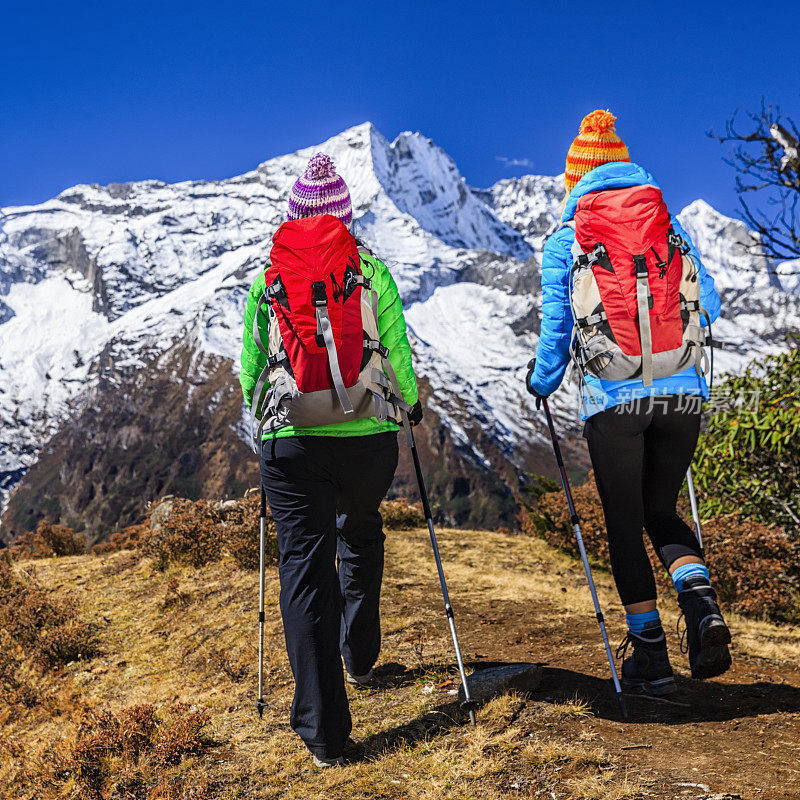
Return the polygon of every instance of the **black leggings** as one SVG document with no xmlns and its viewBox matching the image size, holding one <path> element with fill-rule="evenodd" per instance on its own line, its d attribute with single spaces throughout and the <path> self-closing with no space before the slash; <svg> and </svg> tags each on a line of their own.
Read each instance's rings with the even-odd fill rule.
<svg viewBox="0 0 800 800">
<path fill-rule="evenodd" d="M 644 544 L 642 532 L 644 526 L 658 556 L 666 568 L 683 555 L 703 558 L 694 531 L 678 516 L 676 509 L 678 495 L 695 450 L 699 433 L 700 419 L 699 398 L 674 395 L 635 401 L 603 411 L 589 418 L 584 429 L 606 522 L 612 571 L 622 603 L 628 605 L 657 598 L 653 572 Z"/>
</svg>

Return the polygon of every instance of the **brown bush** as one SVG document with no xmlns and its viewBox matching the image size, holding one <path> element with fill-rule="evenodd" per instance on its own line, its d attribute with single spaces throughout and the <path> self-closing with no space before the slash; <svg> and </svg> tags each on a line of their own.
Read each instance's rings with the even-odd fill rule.
<svg viewBox="0 0 800 800">
<path fill-rule="evenodd" d="M 184 607 L 189 604 L 192 594 L 181 591 L 178 578 L 173 576 L 167 582 L 165 588 L 165 594 L 162 603 L 162 608 L 165 610 L 175 607 Z"/>
<path fill-rule="evenodd" d="M 46 629 L 41 632 L 37 643 L 31 655 L 34 662 L 44 668 L 51 669 L 70 662 L 89 658 L 97 654 L 96 631 L 95 626 L 78 619 L 72 618 L 50 629 Z"/>
<path fill-rule="evenodd" d="M 120 531 L 113 533 L 108 540 L 95 545 L 91 551 L 93 555 L 98 555 L 125 550 L 136 550 L 140 545 L 149 528 L 148 524 L 143 523 L 127 527 Z"/>
<path fill-rule="evenodd" d="M 260 495 L 255 491 L 241 499 L 215 503 L 172 498 L 156 507 L 151 517 L 155 527 L 143 526 L 144 530 L 139 536 L 139 549 L 144 555 L 155 558 L 159 568 L 164 569 L 168 564 L 180 562 L 198 566 L 217 560 L 225 554 L 230 554 L 241 568 L 250 570 L 259 569 L 259 529 Z M 268 510 L 265 555 L 267 564 L 276 563 L 278 555 L 274 523 Z"/>
<path fill-rule="evenodd" d="M 199 753 L 210 744 L 202 734 L 210 719 L 207 710 L 182 704 L 159 710 L 148 704 L 131 706 L 115 714 L 111 712 L 91 712 L 83 717 L 71 758 L 72 766 L 82 797 L 103 800 L 107 798 L 155 798 L 181 797 L 190 785 L 184 776 L 176 775 L 173 768 L 168 776 L 163 773 L 178 764 L 187 756 Z"/>
<path fill-rule="evenodd" d="M 82 554 L 86 552 L 86 541 L 82 534 L 77 533 L 71 528 L 45 521 L 41 521 L 35 532 L 28 532 L 19 537 L 8 549 L 9 554 L 18 558 L 47 558 Z"/>
<path fill-rule="evenodd" d="M 14 709 L 19 706 L 29 708 L 35 705 L 37 701 L 37 693 L 26 677 L 21 675 L 20 666 L 20 651 L 7 630 L 0 629 L 0 707 L 4 707 Z"/>
<path fill-rule="evenodd" d="M 74 603 L 61 599 L 55 601 L 50 594 L 36 584 L 33 579 L 15 571 L 8 559 L 0 559 L 0 630 L 4 630 L 13 646 L 19 650 L 21 658 L 28 657 L 36 664 L 43 668 L 52 668 L 80 657 L 87 658 L 97 653 L 96 631 L 93 626 L 79 620 Z"/>
<path fill-rule="evenodd" d="M 221 504 L 220 510 L 223 515 L 222 534 L 225 547 L 242 569 L 255 570 L 259 568 L 259 537 L 260 493 L 254 490 L 241 499 Z M 265 560 L 267 564 L 276 563 L 278 558 L 277 538 L 274 523 L 268 507 L 267 511 L 266 522 Z"/>
<path fill-rule="evenodd" d="M 53 604 L 45 591 L 36 585 L 34 581 L 23 573 L 16 571 L 8 559 L 0 558 L 0 630 L 4 630 L 9 634 L 16 644 L 28 650 L 35 645 L 42 630 L 51 629 L 69 620 L 73 614 L 73 610 L 69 603 Z"/>
<path fill-rule="evenodd" d="M 155 559 L 158 567 L 163 570 L 169 563 L 186 563 L 199 567 L 229 553 L 242 569 L 255 570 L 259 568 L 259 534 L 260 492 L 252 491 L 240 499 L 214 503 L 204 500 L 194 501 L 169 497 L 156 506 L 151 514 L 150 525 L 133 526 L 130 530 L 136 547 L 142 554 Z M 386 528 L 400 530 L 425 526 L 425 520 L 420 506 L 405 499 L 384 500 L 380 508 Z M 266 521 L 265 564 L 275 564 L 278 558 L 278 551 L 275 525 L 268 507 Z M 93 552 L 102 553 L 121 548 L 113 536 L 108 545 L 97 545 Z"/>
<path fill-rule="evenodd" d="M 151 764 L 157 768 L 161 768 L 179 763 L 183 756 L 200 753 L 207 744 L 201 733 L 211 720 L 207 710 L 185 704 L 177 704 L 169 708 L 163 718 L 153 747 Z"/>
<path fill-rule="evenodd" d="M 236 658 L 230 650 L 221 649 L 212 643 L 208 647 L 208 656 L 205 660 L 206 664 L 211 667 L 215 671 L 224 675 L 233 683 L 241 683 L 250 673 L 250 659 L 244 660 L 240 658 Z"/>
<path fill-rule="evenodd" d="M 171 513 L 157 529 L 150 528 L 142 535 L 140 550 L 144 555 L 154 558 L 159 569 L 164 569 L 169 563 L 186 563 L 198 568 L 221 557 L 222 541 L 219 532 L 222 520 L 221 515 L 210 502 L 204 500 L 194 501 L 182 499 L 171 500 L 172 506 Z"/>
<path fill-rule="evenodd" d="M 380 512 L 383 519 L 383 523 L 386 528 L 394 530 L 406 530 L 425 526 L 426 522 L 421 504 L 413 504 L 405 497 L 392 500 L 384 500 L 380 506 Z"/>
<path fill-rule="evenodd" d="M 79 618 L 74 604 L 59 598 L 55 599 L 35 583 L 34 579 L 13 567 L 10 558 L 4 556 L 0 561 L 0 702 L 14 713 L 25 708 L 31 708 L 39 702 L 39 692 L 36 687 L 38 674 L 45 670 L 55 669 L 64 664 L 80 658 L 88 658 L 98 653 L 96 629 Z"/>
<path fill-rule="evenodd" d="M 706 559 L 715 589 L 723 606 L 743 614 L 780 621 L 797 621 L 800 614 L 800 561 L 798 549 L 781 529 L 731 515 L 712 519 L 702 525 Z M 522 531 L 539 536 L 560 549 L 576 557 L 579 553 L 565 498 L 562 492 L 552 492 L 541 495 L 536 507 L 522 512 L 520 519 Z M 609 564 L 608 545 L 602 508 L 593 477 L 573 491 L 576 510 L 580 518 L 582 536 L 590 558 L 604 566 Z M 672 583 L 647 542 L 657 581 L 663 591 L 672 591 Z M 691 513 L 683 498 L 679 503 L 679 511 L 691 526 Z"/>
<path fill-rule="evenodd" d="M 781 528 L 768 526 L 754 519 L 744 519 L 734 514 L 715 518 L 704 525 L 703 532 L 707 558 L 719 596 L 730 608 L 745 615 L 795 623 L 800 622 L 800 552 Z"/>
<path fill-rule="evenodd" d="M 565 497 L 562 491 L 555 491 L 542 494 L 536 507 L 528 512 L 522 511 L 520 522 L 523 532 L 535 534 L 554 546 L 578 558 L 579 552 Z M 581 533 L 588 553 L 603 564 L 608 564 L 609 559 L 607 538 L 602 508 L 592 474 L 586 483 L 572 489 L 575 506 L 580 519 Z"/>
</svg>

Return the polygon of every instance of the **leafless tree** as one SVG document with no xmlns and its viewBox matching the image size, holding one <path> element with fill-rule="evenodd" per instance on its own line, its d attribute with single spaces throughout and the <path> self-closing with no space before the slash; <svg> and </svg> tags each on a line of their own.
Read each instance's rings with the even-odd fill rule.
<svg viewBox="0 0 800 800">
<path fill-rule="evenodd" d="M 742 209 L 743 219 L 756 234 L 752 249 L 778 261 L 800 258 L 800 132 L 792 119 L 782 118 L 779 107 L 763 102 L 760 112 L 735 113 L 727 123 L 724 136 L 709 132 L 709 136 L 724 144 L 733 144 L 731 155 L 724 160 L 736 170 L 736 189 Z"/>
</svg>

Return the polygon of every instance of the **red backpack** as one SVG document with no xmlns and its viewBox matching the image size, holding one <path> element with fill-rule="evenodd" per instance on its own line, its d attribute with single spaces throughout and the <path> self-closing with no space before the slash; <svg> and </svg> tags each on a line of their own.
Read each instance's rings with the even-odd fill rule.
<svg viewBox="0 0 800 800">
<path fill-rule="evenodd" d="M 693 364 L 701 376 L 705 371 L 707 335 L 700 322 L 700 315 L 709 316 L 699 303 L 699 268 L 690 254 L 688 245 L 672 228 L 670 216 L 659 189 L 649 184 L 627 188 L 604 190 L 587 194 L 579 199 L 573 221 L 566 224 L 575 229 L 574 262 L 570 275 L 570 295 L 574 326 L 571 353 L 580 373 L 610 380 L 640 378 L 645 386 L 651 386 L 654 378 L 664 378 L 682 371 Z"/>
<path fill-rule="evenodd" d="M 388 350 L 380 342 L 377 317 L 378 299 L 370 279 L 362 275 L 360 251 L 354 238 L 340 220 L 328 214 L 284 222 L 274 234 L 269 266 L 265 274 L 266 290 L 257 304 L 252 333 L 258 348 L 269 357 L 255 388 L 251 410 L 254 443 L 258 442 L 262 429 L 273 431 L 287 425 L 307 427 L 337 423 L 374 416 L 377 420 L 400 419 L 399 407 L 409 411 L 388 358 Z M 262 341 L 259 329 L 262 306 L 266 306 L 269 335 L 267 347 Z"/>
</svg>

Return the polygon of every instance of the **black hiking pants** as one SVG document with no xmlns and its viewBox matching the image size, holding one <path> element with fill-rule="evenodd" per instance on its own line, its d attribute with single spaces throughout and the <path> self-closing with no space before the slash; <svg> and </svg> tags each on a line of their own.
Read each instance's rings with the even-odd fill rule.
<svg viewBox="0 0 800 800">
<path fill-rule="evenodd" d="M 398 460 L 397 433 L 347 437 L 301 436 L 264 441 L 260 473 L 275 523 L 279 550 L 280 603 L 286 646 L 296 686 L 290 720 L 292 728 L 318 758 L 340 757 L 352 727 L 344 681 L 342 657 L 349 672 L 361 676 L 370 671 L 380 651 L 379 599 L 383 572 L 384 540 L 379 505 L 392 483 Z"/>
<path fill-rule="evenodd" d="M 703 557 L 694 532 L 676 513 L 678 495 L 697 445 L 700 423 L 700 406 L 691 396 L 674 395 L 638 400 L 600 412 L 587 420 L 584 428 L 606 524 L 613 575 L 623 606 L 657 598 L 653 571 L 644 545 L 643 528 L 647 533 L 658 556 L 667 569 L 677 559 L 684 556 Z"/>
</svg>

